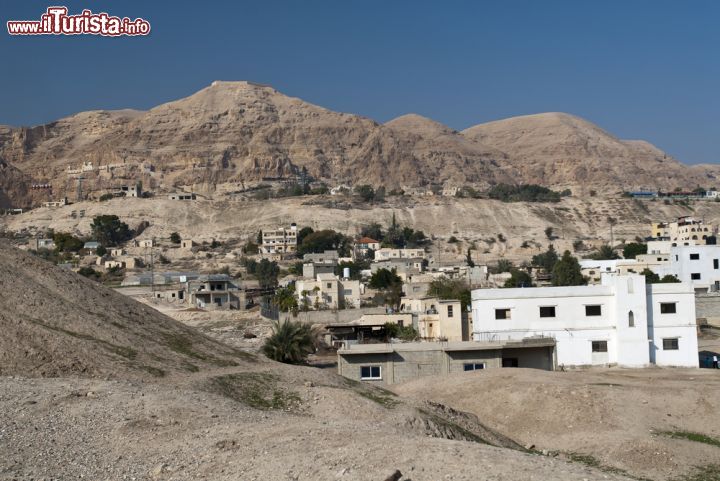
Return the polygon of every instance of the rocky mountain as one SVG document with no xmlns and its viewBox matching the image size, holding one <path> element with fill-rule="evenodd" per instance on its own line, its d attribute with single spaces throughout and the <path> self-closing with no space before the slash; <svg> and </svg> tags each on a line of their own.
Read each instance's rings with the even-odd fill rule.
<svg viewBox="0 0 720 481">
<path fill-rule="evenodd" d="M 544 113 L 511 118 L 477 125 L 464 130 L 462 134 L 466 137 L 499 150 L 507 154 L 506 162 L 519 171 L 521 179 L 526 182 L 559 187 L 583 187 L 601 190 L 629 190 L 641 188 L 690 189 L 699 185 L 707 187 L 715 184 L 720 176 L 720 170 L 717 166 L 690 167 L 682 163 L 645 141 L 623 141 L 586 120 L 564 113 Z"/>
<path fill-rule="evenodd" d="M 623 188 L 711 185 L 717 178 L 717 167 L 687 167 L 646 143 L 622 141 L 586 121 L 566 114 L 541 114 L 482 124 L 459 132 L 415 114 L 402 116 L 383 125 L 361 116 L 335 112 L 284 95 L 268 86 L 245 82 L 217 82 L 186 98 L 161 105 L 145 112 L 129 110 L 84 112 L 44 125 L 29 128 L 0 127 L 0 162 L 17 170 L 0 181 L 0 203 L 24 206 L 75 194 L 78 174 L 67 169 L 79 169 L 82 164 L 91 161 L 95 170 L 82 172 L 85 194 L 140 179 L 149 189 L 171 190 L 180 185 L 211 194 L 217 184 L 293 176 L 304 169 L 314 178 L 331 183 L 369 183 L 392 187 L 427 185 L 471 185 L 481 189 L 498 182 L 533 182 L 558 187 L 586 186 L 617 191 Z M 22 185 L 50 183 L 52 189 L 31 193 Z"/>
</svg>

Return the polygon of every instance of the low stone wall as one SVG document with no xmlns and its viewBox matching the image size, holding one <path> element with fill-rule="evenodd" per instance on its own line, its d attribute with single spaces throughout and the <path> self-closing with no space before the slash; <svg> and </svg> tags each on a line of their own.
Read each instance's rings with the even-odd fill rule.
<svg viewBox="0 0 720 481">
<path fill-rule="evenodd" d="M 385 314 L 385 309 L 381 307 L 372 307 L 370 308 L 364 308 L 337 310 L 336 311 L 328 310 L 315 311 L 299 312 L 296 318 L 290 318 L 305 323 L 316 324 L 347 323 L 360 319 L 365 314 Z M 282 312 L 281 318 L 285 318 L 288 314 Z"/>
</svg>

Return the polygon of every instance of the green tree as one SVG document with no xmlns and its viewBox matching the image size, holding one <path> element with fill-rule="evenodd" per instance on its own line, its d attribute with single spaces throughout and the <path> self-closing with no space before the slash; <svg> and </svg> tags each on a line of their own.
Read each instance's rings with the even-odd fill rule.
<svg viewBox="0 0 720 481">
<path fill-rule="evenodd" d="M 315 335 L 310 325 L 299 322 L 295 322 L 288 319 L 284 321 L 274 321 L 272 327 L 272 333 L 263 346 L 263 351 L 266 356 L 271 359 L 280 362 L 292 364 L 296 364 L 304 362 L 308 355 L 314 352 L 315 339 Z"/>
<path fill-rule="evenodd" d="M 403 284 L 399 276 L 397 276 L 395 269 L 390 270 L 388 269 L 382 268 L 373 273 L 369 283 L 369 287 L 373 289 L 387 289 L 394 284 Z"/>
<path fill-rule="evenodd" d="M 551 273 L 555 265 L 558 260 L 558 256 L 552 244 L 551 244 L 546 252 L 533 256 L 532 261 L 532 265 L 544 269 L 546 272 Z"/>
<path fill-rule="evenodd" d="M 170 235 L 170 241 L 174 244 L 180 244 L 182 240 L 181 237 L 178 232 L 172 232 Z"/>
<path fill-rule="evenodd" d="M 345 236 L 333 230 L 321 230 L 307 235 L 303 239 L 298 248 L 298 254 L 303 255 L 307 253 L 321 253 L 327 250 L 337 250 L 343 256 L 349 255 L 349 239 Z"/>
<path fill-rule="evenodd" d="M 558 260 L 553 269 L 552 274 L 552 284 L 555 286 L 574 286 L 583 285 L 586 283 L 581 271 L 580 265 L 577 259 L 571 255 L 570 251 L 566 250 L 560 260 Z"/>
<path fill-rule="evenodd" d="M 511 269 L 511 277 L 505 282 L 504 286 L 505 288 L 528 287 L 533 287 L 531 275 L 526 272 L 522 270 L 516 269 Z"/>
<path fill-rule="evenodd" d="M 660 278 L 658 274 L 655 273 L 648 268 L 645 268 L 641 273 L 646 279 L 646 284 L 671 283 L 677 283 L 681 282 L 675 275 L 668 274 Z"/>
<path fill-rule="evenodd" d="M 107 254 L 107 249 L 102 245 L 100 245 L 96 250 L 96 254 L 101 257 Z"/>
<path fill-rule="evenodd" d="M 254 269 L 254 274 L 262 288 L 275 287 L 278 283 L 278 277 L 280 269 L 277 263 L 266 259 L 263 259 L 257 263 Z"/>
<path fill-rule="evenodd" d="M 81 240 L 68 233 L 58 232 L 53 233 L 53 241 L 55 245 L 55 251 L 59 253 L 60 252 L 78 252 L 83 248 L 84 244 Z"/>
<path fill-rule="evenodd" d="M 419 334 L 416 329 L 412 326 L 402 326 L 402 327 L 395 323 L 389 322 L 384 323 L 384 328 L 386 335 L 386 341 L 389 342 L 391 338 L 399 339 L 405 341 L 414 341 L 419 339 Z"/>
<path fill-rule="evenodd" d="M 553 230 L 555 230 L 551 227 L 547 227 L 544 231 L 546 236 L 549 240 L 552 240 L 554 238 L 553 235 Z"/>
<path fill-rule="evenodd" d="M 371 185 L 365 184 L 355 186 L 354 191 L 364 202 L 372 202 L 375 198 L 375 191 Z"/>
<path fill-rule="evenodd" d="M 435 296 L 441 299 L 451 299 L 461 301 L 462 309 L 465 310 L 471 301 L 471 296 L 469 286 L 464 280 L 458 279 L 450 279 L 446 277 L 442 277 L 433 280 L 430 284 L 428 290 L 428 296 Z"/>
<path fill-rule="evenodd" d="M 313 233 L 314 231 L 311 227 L 307 226 L 302 228 L 298 231 L 297 238 L 297 242 L 299 246 L 308 235 Z"/>
<path fill-rule="evenodd" d="M 294 284 L 290 284 L 289 286 L 278 289 L 273 297 L 273 302 L 281 312 L 288 312 L 292 311 L 296 315 L 298 308 L 298 304 Z"/>
<path fill-rule="evenodd" d="M 382 227 L 379 223 L 373 223 L 369 225 L 361 227 L 360 232 L 360 237 L 368 237 L 378 241 L 382 242 L 384 238 L 384 233 Z"/>
<path fill-rule="evenodd" d="M 82 275 L 82 276 L 96 280 L 100 278 L 100 273 L 94 270 L 92 267 L 86 266 L 87 267 L 82 267 L 78 270 L 78 274 Z"/>
<path fill-rule="evenodd" d="M 626 259 L 635 259 L 637 255 L 647 254 L 647 244 L 634 242 L 633 243 L 629 243 L 624 246 L 623 251 L 623 257 Z"/>
<path fill-rule="evenodd" d="M 91 227 L 93 237 L 101 244 L 105 246 L 115 246 L 129 239 L 132 234 L 127 224 L 123 222 L 115 215 L 102 215 L 94 217 Z"/>
</svg>

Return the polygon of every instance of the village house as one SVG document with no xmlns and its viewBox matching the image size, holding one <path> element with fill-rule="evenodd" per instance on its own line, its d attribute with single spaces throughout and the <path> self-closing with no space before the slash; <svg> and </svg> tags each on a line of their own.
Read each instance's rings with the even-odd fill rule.
<svg viewBox="0 0 720 481">
<path fill-rule="evenodd" d="M 334 274 L 338 264 L 338 253 L 335 251 L 324 251 L 324 253 L 308 253 L 303 256 L 303 270 L 302 274 L 304 278 L 312 279 L 316 278 L 317 274 Z"/>
<path fill-rule="evenodd" d="M 301 279 L 297 280 L 295 287 L 297 297 L 300 306 L 305 306 L 310 309 L 330 309 L 359 308 L 361 302 L 362 286 L 359 281 L 340 277 L 329 273 L 317 274 L 315 279 Z"/>
<path fill-rule="evenodd" d="M 36 251 L 40 249 L 45 249 L 52 250 L 56 247 L 53 239 L 45 238 L 36 238 L 29 241 L 28 248 Z"/>
<path fill-rule="evenodd" d="M 413 323 L 417 328 L 420 338 L 425 341 L 469 341 L 472 330 L 468 322 L 468 317 L 463 313 L 460 300 L 443 300 L 433 296 L 403 298 L 400 308 L 400 312 L 413 314 Z"/>
<path fill-rule="evenodd" d="M 297 250 L 297 227 L 295 223 L 292 223 L 289 229 L 283 227 L 273 230 L 262 230 L 262 237 L 261 254 L 294 254 Z"/>
<path fill-rule="evenodd" d="M 720 245 L 698 245 L 694 246 L 682 246 L 672 247 L 669 255 L 670 263 L 652 270 L 661 277 L 665 275 L 674 275 L 682 282 L 691 284 L 696 292 L 700 293 L 720 291 Z"/>
<path fill-rule="evenodd" d="M 245 309 L 245 292 L 239 288 L 229 276 L 224 274 L 214 274 L 212 275 L 203 275 L 194 280 L 188 281 L 186 287 L 187 297 L 191 305 L 201 308 L 208 309 Z"/>
<path fill-rule="evenodd" d="M 511 366 L 509 360 L 520 360 L 523 367 L 547 370 L 555 370 L 555 340 L 546 336 L 532 339 L 472 342 L 431 342 L 387 343 L 357 343 L 345 345 L 338 350 L 338 374 L 353 380 L 388 385 L 430 376 L 443 376 Z"/>
<path fill-rule="evenodd" d="M 381 261 L 374 261 L 371 265 L 371 273 L 374 273 L 381 269 L 394 270 L 403 282 L 411 280 L 414 276 L 423 272 L 424 269 L 423 258 L 392 258 Z"/>
<path fill-rule="evenodd" d="M 169 200 L 187 201 L 196 200 L 196 194 L 194 193 L 172 193 L 168 195 Z"/>
<path fill-rule="evenodd" d="M 182 249 L 189 250 L 197 244 L 192 240 L 190 239 L 182 239 L 180 243 L 181 250 Z"/>
<path fill-rule="evenodd" d="M 651 224 L 651 235 L 654 239 L 661 240 L 670 240 L 673 246 L 679 246 L 686 242 L 693 241 L 698 244 L 706 244 L 709 237 L 715 238 L 717 233 L 717 227 L 711 224 L 706 224 L 703 220 L 694 218 L 690 216 L 679 217 L 676 222 L 656 222 Z"/>
<path fill-rule="evenodd" d="M 512 340 L 519 341 L 535 337 L 552 338 L 556 340 L 556 363 L 566 367 L 600 365 L 617 365 L 631 367 L 643 367 L 651 365 L 668 366 L 698 367 L 694 289 L 688 283 L 646 284 L 644 275 L 604 275 L 600 286 L 549 287 L 498 289 L 477 289 L 472 291 L 473 340 L 478 341 Z M 520 359 L 503 359 L 505 365 L 524 367 Z"/>
<path fill-rule="evenodd" d="M 154 247 L 155 244 L 154 239 L 134 239 L 132 244 L 136 247 L 145 248 L 150 248 Z"/>
<path fill-rule="evenodd" d="M 376 262 L 385 260 L 405 258 L 406 259 L 418 258 L 425 259 L 425 251 L 421 248 L 413 248 L 415 249 L 408 248 L 404 249 L 388 248 L 381 248 L 375 251 L 374 259 Z"/>
<path fill-rule="evenodd" d="M 387 339 L 386 324 L 395 324 L 401 327 L 409 326 L 413 326 L 413 315 L 410 313 L 365 313 L 360 318 L 351 322 L 326 324 L 325 343 L 337 349 L 353 344 L 385 342 Z"/>
<path fill-rule="evenodd" d="M 89 242 L 85 242 L 83 246 L 83 250 L 88 253 L 95 253 L 100 246 L 100 243 L 96 241 L 87 241 Z"/>
<path fill-rule="evenodd" d="M 122 256 L 126 254 L 126 250 L 123 248 L 112 248 L 109 250 L 109 254 L 113 257 L 117 257 Z"/>
<path fill-rule="evenodd" d="M 376 251 L 380 249 L 380 242 L 370 237 L 364 236 L 356 241 L 353 247 L 353 258 L 356 259 L 363 258 L 367 257 L 370 251 Z"/>
<path fill-rule="evenodd" d="M 65 206 L 70 204 L 67 197 L 64 197 L 57 201 L 53 201 L 45 202 L 41 205 L 44 207 L 51 208 L 56 208 Z"/>
</svg>

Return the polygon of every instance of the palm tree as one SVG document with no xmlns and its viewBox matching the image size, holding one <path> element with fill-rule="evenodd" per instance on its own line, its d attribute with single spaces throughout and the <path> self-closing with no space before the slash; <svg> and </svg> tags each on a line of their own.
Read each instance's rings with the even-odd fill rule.
<svg viewBox="0 0 720 481">
<path fill-rule="evenodd" d="M 303 362 L 307 355 L 315 351 L 315 340 L 316 334 L 309 324 L 305 324 L 300 322 L 295 322 L 288 319 L 283 321 L 274 321 L 272 328 L 273 333 L 266 341 L 263 347 L 264 354 L 269 358 L 280 362 L 294 364 Z"/>
</svg>

